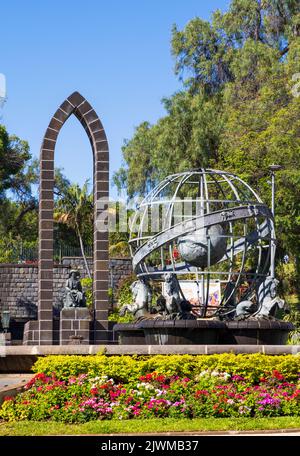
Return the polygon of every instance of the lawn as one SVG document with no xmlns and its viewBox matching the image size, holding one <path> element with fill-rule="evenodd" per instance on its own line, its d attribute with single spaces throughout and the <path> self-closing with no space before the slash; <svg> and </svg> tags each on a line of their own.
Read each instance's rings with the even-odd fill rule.
<svg viewBox="0 0 300 456">
<path fill-rule="evenodd" d="M 66 424 L 58 422 L 40 422 L 26 421 L 12 422 L 8 423 L 4 422 L 0 422 L 0 436 L 28 436 L 51 435 L 75 435 L 108 434 L 132 434 L 172 432 L 219 431 L 273 430 L 286 429 L 300 429 L 300 417 L 277 417 L 275 418 L 211 418 L 187 419 L 176 419 L 172 418 L 160 419 L 134 420 L 115 421 L 117 420 L 92 421 L 81 424 Z"/>
</svg>

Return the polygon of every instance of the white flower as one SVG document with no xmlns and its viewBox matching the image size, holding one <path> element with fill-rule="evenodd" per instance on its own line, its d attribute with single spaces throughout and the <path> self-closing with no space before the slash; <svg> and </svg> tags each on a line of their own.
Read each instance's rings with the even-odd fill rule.
<svg viewBox="0 0 300 456">
<path fill-rule="evenodd" d="M 208 370 L 203 370 L 205 371 L 201 371 L 199 375 L 199 377 L 203 377 L 207 375 L 209 372 Z"/>
<path fill-rule="evenodd" d="M 211 377 L 212 376 L 216 377 L 219 376 L 219 372 L 217 371 L 212 371 L 211 373 Z"/>
</svg>

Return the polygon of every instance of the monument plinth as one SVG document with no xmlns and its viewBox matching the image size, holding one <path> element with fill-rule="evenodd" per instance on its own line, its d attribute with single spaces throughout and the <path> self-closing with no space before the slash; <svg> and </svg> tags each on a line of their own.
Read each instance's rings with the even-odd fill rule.
<svg viewBox="0 0 300 456">
<path fill-rule="evenodd" d="M 60 345 L 65 345 L 69 344 L 73 337 L 80 337 L 80 343 L 86 345 L 91 343 L 90 337 L 92 326 L 92 317 L 90 312 L 88 308 L 73 307 L 75 308 L 65 308 L 61 310 L 60 315 Z"/>
</svg>

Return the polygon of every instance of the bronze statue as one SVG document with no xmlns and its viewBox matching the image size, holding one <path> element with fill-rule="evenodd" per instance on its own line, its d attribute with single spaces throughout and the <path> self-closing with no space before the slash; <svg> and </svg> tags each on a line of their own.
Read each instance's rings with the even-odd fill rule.
<svg viewBox="0 0 300 456">
<path fill-rule="evenodd" d="M 65 289 L 66 291 L 63 301 L 64 305 L 64 308 L 77 307 L 86 307 L 86 301 L 84 293 L 81 284 L 80 279 L 80 275 L 79 271 L 75 270 L 71 270 L 69 274 L 69 278 L 67 280 Z"/>
</svg>

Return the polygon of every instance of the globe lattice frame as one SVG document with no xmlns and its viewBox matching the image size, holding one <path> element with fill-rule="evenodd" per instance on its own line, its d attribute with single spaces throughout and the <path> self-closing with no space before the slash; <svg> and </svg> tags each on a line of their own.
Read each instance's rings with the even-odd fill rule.
<svg viewBox="0 0 300 456">
<path fill-rule="evenodd" d="M 134 271 L 139 278 L 146 278 L 156 281 L 163 281 L 166 273 L 173 273 L 180 277 L 187 276 L 196 282 L 201 294 L 200 308 L 202 317 L 210 317 L 218 313 L 230 312 L 230 305 L 242 282 L 247 281 L 249 285 L 240 299 L 248 299 L 256 289 L 257 285 L 267 277 L 273 269 L 276 243 L 273 216 L 271 211 L 252 188 L 244 181 L 233 173 L 217 170 L 201 168 L 168 176 L 157 185 L 144 199 L 138 207 L 131 221 L 129 245 L 132 257 Z M 210 284 L 217 281 L 222 287 L 221 303 L 217 308 L 209 309 Z M 189 262 L 179 254 L 176 258 L 174 252 L 180 250 L 182 254 L 189 245 L 191 254 L 198 249 L 200 258 Z M 247 263 L 251 254 L 255 261 L 255 267 L 249 270 Z M 153 231 L 153 223 L 160 228 Z M 185 211 L 186 206 L 193 210 Z M 149 230 L 149 220 L 152 224 Z"/>
</svg>

